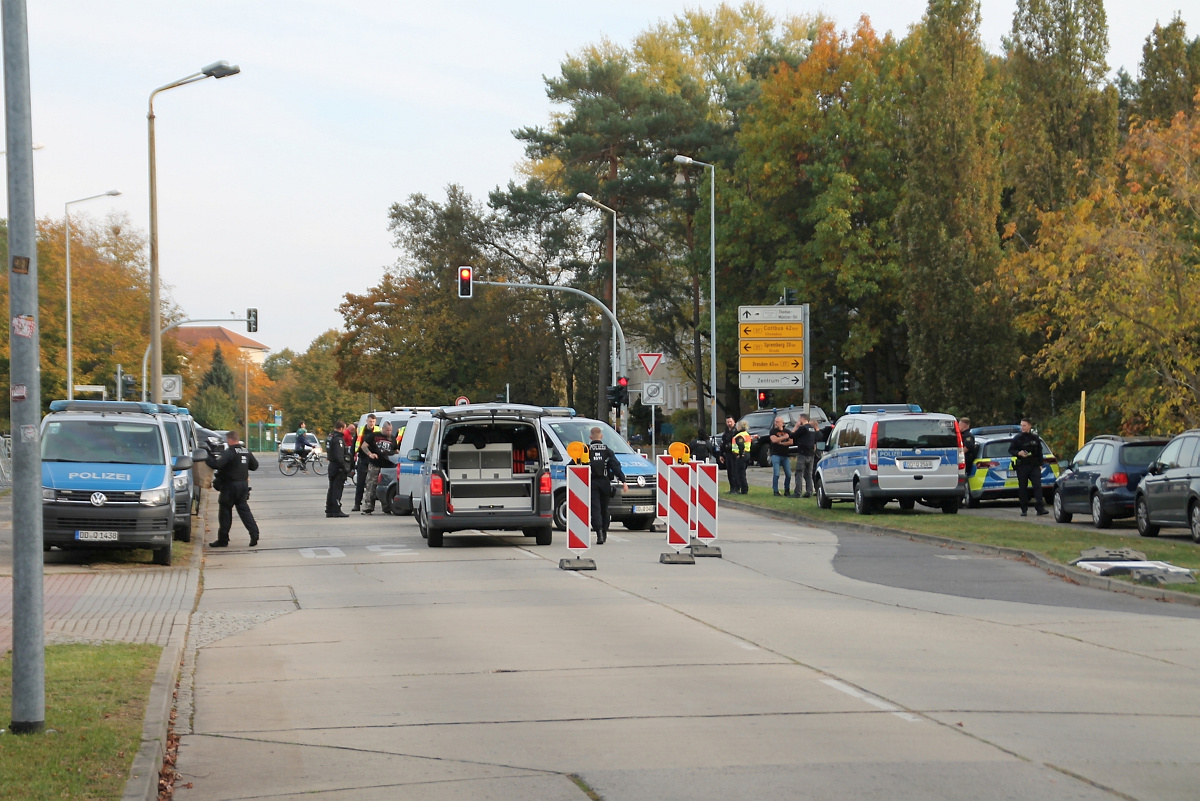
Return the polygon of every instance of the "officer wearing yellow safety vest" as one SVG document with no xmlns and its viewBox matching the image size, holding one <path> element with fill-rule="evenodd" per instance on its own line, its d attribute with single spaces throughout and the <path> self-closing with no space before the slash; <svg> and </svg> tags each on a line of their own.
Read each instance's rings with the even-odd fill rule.
<svg viewBox="0 0 1200 801">
<path fill-rule="evenodd" d="M 748 487 L 746 472 L 751 449 L 751 437 L 747 430 L 747 424 L 744 420 L 737 423 L 735 432 L 730 439 L 727 468 L 731 494 L 748 494 Z"/>
</svg>

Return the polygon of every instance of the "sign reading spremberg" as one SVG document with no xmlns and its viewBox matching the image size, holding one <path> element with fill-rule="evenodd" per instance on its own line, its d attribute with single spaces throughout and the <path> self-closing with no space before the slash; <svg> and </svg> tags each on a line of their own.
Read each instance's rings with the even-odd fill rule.
<svg viewBox="0 0 1200 801">
<path fill-rule="evenodd" d="M 739 386 L 743 389 L 805 389 L 807 370 L 806 358 L 808 347 L 809 305 L 797 306 L 742 306 L 738 308 L 739 358 Z"/>
</svg>

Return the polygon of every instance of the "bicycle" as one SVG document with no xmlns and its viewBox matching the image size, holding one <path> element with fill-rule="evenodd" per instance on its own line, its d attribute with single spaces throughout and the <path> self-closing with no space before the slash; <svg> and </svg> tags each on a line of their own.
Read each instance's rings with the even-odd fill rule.
<svg viewBox="0 0 1200 801">
<path fill-rule="evenodd" d="M 293 453 L 284 453 L 279 455 L 278 466 L 280 471 L 283 475 L 290 476 L 297 474 L 301 469 L 311 466 L 316 474 L 320 476 L 328 475 L 328 457 L 322 453 L 307 455 L 303 458 Z"/>
</svg>

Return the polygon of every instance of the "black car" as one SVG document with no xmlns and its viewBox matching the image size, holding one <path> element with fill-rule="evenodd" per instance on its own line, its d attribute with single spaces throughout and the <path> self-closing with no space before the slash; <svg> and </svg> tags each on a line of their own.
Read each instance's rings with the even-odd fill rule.
<svg viewBox="0 0 1200 801">
<path fill-rule="evenodd" d="M 1136 517 L 1139 533 L 1147 538 L 1157 536 L 1161 527 L 1185 527 L 1190 529 L 1193 540 L 1200 543 L 1200 429 L 1194 429 L 1172 438 L 1148 468 L 1148 475 L 1141 481 L 1136 493 Z"/>
<path fill-rule="evenodd" d="M 1054 496 L 1054 517 L 1058 523 L 1070 523 L 1074 513 L 1090 514 L 1094 527 L 1107 529 L 1114 519 L 1132 517 L 1135 512 L 1135 494 L 1140 483 L 1168 441 L 1166 437 L 1126 437 L 1103 435 L 1090 440 L 1065 466 L 1057 482 L 1057 491 Z"/>
</svg>

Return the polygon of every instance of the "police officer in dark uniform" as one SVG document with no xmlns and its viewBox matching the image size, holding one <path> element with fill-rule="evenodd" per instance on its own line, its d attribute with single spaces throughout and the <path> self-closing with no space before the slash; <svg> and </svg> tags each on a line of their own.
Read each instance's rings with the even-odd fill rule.
<svg viewBox="0 0 1200 801">
<path fill-rule="evenodd" d="M 1044 515 L 1048 513 L 1044 505 L 1041 478 L 1043 463 L 1043 453 L 1040 437 L 1032 432 L 1031 421 L 1025 417 L 1020 422 L 1021 430 L 1010 443 L 1009 452 L 1014 458 L 1018 484 L 1018 494 L 1022 517 L 1027 515 L 1029 495 L 1029 484 L 1032 484 L 1037 515 Z"/>
<path fill-rule="evenodd" d="M 606 542 L 609 523 L 608 510 L 611 489 L 611 477 L 620 479 L 624 490 L 628 489 L 627 481 L 616 455 L 603 441 L 603 430 L 597 426 L 591 429 L 588 450 L 589 463 L 591 470 L 591 512 L 592 526 L 597 534 L 597 544 L 602 544 Z"/>
<path fill-rule="evenodd" d="M 341 499 L 349 469 L 347 463 L 347 451 L 344 434 L 345 423 L 340 420 L 335 423 L 334 429 L 329 438 L 326 447 L 327 454 L 329 458 L 329 467 L 328 474 L 329 486 L 327 494 L 325 515 L 330 518 L 344 518 L 350 516 L 341 510 Z"/>
<path fill-rule="evenodd" d="M 740 483 L 736 477 L 736 469 L 732 447 L 733 440 L 736 433 L 736 424 L 734 419 L 731 415 L 725 420 L 726 429 L 721 436 L 721 446 L 718 456 L 719 464 L 726 469 L 731 493 L 739 491 Z"/>
<path fill-rule="evenodd" d="M 227 547 L 229 543 L 229 533 L 232 522 L 232 511 L 236 506 L 240 519 L 250 534 L 250 548 L 258 544 L 259 529 L 248 505 L 249 490 L 248 471 L 258 469 L 258 462 L 253 453 L 241 443 L 237 431 L 226 432 L 227 448 L 220 455 L 209 454 L 206 458 L 206 464 L 215 470 L 213 485 L 219 492 L 219 526 L 217 540 L 209 544 L 210 547 Z"/>
</svg>

